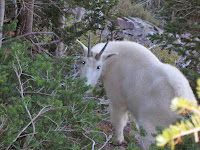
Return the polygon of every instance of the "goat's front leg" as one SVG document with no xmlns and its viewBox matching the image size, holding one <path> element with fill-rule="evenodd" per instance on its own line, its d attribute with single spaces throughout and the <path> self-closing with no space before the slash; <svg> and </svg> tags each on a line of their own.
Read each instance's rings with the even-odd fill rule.
<svg viewBox="0 0 200 150">
<path fill-rule="evenodd" d="M 111 121 L 115 129 L 116 135 L 117 133 L 117 139 L 116 137 L 115 141 L 117 144 L 121 144 L 125 141 L 124 140 L 123 130 L 127 123 L 128 117 L 128 112 L 126 108 L 127 107 L 124 107 L 117 105 L 110 104 L 111 110 Z"/>
</svg>

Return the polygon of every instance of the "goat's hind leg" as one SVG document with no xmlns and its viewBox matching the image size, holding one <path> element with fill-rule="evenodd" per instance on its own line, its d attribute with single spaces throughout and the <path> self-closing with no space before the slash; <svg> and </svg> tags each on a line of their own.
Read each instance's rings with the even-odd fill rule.
<svg viewBox="0 0 200 150">
<path fill-rule="evenodd" d="M 113 105 L 112 104 L 110 105 L 111 109 L 111 121 L 115 129 L 116 135 L 117 133 L 117 138 L 115 139 L 115 143 L 118 144 L 122 144 L 124 141 L 125 143 L 124 139 L 123 130 L 127 123 L 128 117 L 128 112 L 126 108 L 125 107 Z"/>
</svg>

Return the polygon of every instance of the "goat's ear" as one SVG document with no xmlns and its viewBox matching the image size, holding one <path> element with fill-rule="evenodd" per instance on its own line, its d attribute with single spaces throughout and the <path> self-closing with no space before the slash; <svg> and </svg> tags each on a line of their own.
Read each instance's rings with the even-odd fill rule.
<svg viewBox="0 0 200 150">
<path fill-rule="evenodd" d="M 84 56 L 87 56 L 88 50 L 88 49 L 83 43 L 78 40 L 76 40 L 81 46 L 81 48 L 84 54 Z"/>
<path fill-rule="evenodd" d="M 102 59 L 105 60 L 112 57 L 113 56 L 118 55 L 118 52 L 115 52 L 111 53 L 103 53 Z"/>
</svg>

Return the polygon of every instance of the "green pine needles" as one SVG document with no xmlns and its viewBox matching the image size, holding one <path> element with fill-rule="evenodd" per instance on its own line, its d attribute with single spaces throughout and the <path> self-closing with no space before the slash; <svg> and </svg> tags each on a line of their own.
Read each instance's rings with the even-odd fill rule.
<svg viewBox="0 0 200 150">
<path fill-rule="evenodd" d="M 175 148 L 175 145 L 179 143 L 180 142 L 182 137 L 187 135 L 192 134 L 194 135 L 194 139 L 197 144 L 199 141 L 200 122 L 200 106 L 198 106 L 195 102 L 188 100 L 184 98 L 175 98 L 172 100 L 171 109 L 174 111 L 178 111 L 179 114 L 184 114 L 188 112 L 188 111 L 192 112 L 190 119 L 176 123 L 175 125 L 170 125 L 169 128 L 166 129 L 162 131 L 162 134 L 161 134 L 156 137 L 157 145 L 159 147 L 164 147 L 168 142 L 171 147 L 172 150 L 176 149 Z M 198 84 L 197 88 L 197 92 L 199 99 L 200 97 L 200 79 L 198 79 L 197 84 Z"/>
<path fill-rule="evenodd" d="M 94 112 L 98 106 L 96 102 L 90 98 L 84 98 L 84 92 L 90 88 L 85 85 L 85 80 L 80 78 L 75 79 L 73 70 L 74 64 L 73 57 L 68 57 L 52 59 L 52 58 L 45 54 L 35 54 L 31 51 L 29 49 L 27 42 L 19 43 L 13 42 L 0 50 L 0 149 L 44 149 L 53 150 L 58 149 L 62 150 L 75 149 L 81 149 L 81 147 L 85 147 L 85 149 L 90 149 L 92 145 L 91 139 L 97 143 L 99 147 L 103 145 L 105 135 L 101 132 L 97 130 L 95 124 L 100 120 L 100 116 L 96 116 Z"/>
</svg>

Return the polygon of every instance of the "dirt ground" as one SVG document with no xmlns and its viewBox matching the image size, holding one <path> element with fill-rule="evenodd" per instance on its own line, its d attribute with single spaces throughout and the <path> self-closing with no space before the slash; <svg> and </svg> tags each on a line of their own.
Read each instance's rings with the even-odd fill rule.
<svg viewBox="0 0 200 150">
<path fill-rule="evenodd" d="M 111 123 L 110 118 L 109 101 L 109 100 L 102 99 L 98 99 L 100 105 L 105 105 L 104 108 L 103 112 L 97 112 L 97 116 L 98 115 L 106 114 L 102 116 L 102 120 L 96 124 L 96 126 L 100 131 L 104 132 L 107 136 L 111 135 L 112 137 L 106 144 L 103 148 L 102 150 L 111 150 L 115 148 L 117 149 L 124 150 L 125 150 L 128 145 L 127 143 L 123 143 L 122 145 L 117 145 L 113 143 L 115 142 L 113 142 L 115 138 L 115 130 Z M 131 127 L 129 120 L 128 122 L 124 129 L 124 134 L 129 134 L 129 135 L 133 133 Z M 125 139 L 127 142 L 129 141 L 125 135 Z M 138 141 L 137 140 L 137 145 L 139 145 Z M 134 139 L 134 135 L 130 135 L 133 137 Z"/>
</svg>

